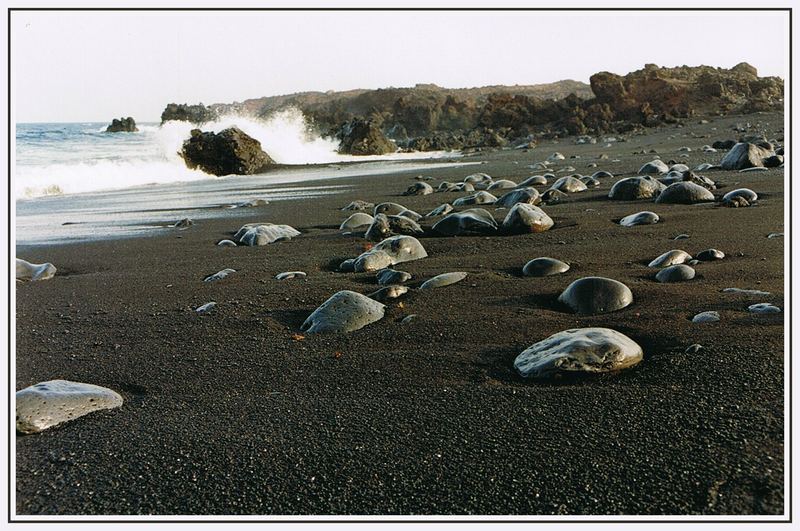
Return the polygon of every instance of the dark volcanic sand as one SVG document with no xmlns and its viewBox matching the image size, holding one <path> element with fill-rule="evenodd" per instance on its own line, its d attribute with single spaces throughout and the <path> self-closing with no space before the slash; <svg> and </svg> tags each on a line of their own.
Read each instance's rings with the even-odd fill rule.
<svg viewBox="0 0 800 531">
<path fill-rule="evenodd" d="M 781 514 L 784 509 L 784 316 L 747 314 L 747 305 L 769 301 L 783 308 L 784 241 L 766 234 L 783 231 L 784 172 L 776 168 L 765 173 L 705 172 L 725 185 L 716 195 L 744 185 L 762 196 L 756 207 L 735 209 L 606 200 L 612 180 L 546 210 L 558 224 L 547 233 L 504 237 L 425 237 L 429 258 L 397 266 L 415 275 L 411 286 L 444 271 L 469 271 L 467 280 L 445 288 L 411 294 L 400 307 L 394 302 L 383 320 L 350 334 L 292 338 L 307 315 L 338 289 L 368 293 L 377 289 L 373 274 L 336 273 L 332 265 L 360 253 L 364 240 L 338 234 L 338 225 L 349 214 L 338 210 L 353 199 L 399 202 L 423 214 L 460 194 L 400 197 L 415 174 L 346 179 L 356 190 L 308 202 L 284 201 L 253 209 L 250 217 L 199 222 L 187 230 L 161 229 L 158 237 L 46 247 L 17 248 L 17 257 L 55 263 L 59 274 L 52 280 L 17 285 L 17 389 L 48 379 L 62 378 L 107 386 L 124 394 L 123 408 L 94 414 L 35 435 L 16 437 L 18 514 Z M 560 150 L 581 174 L 600 152 L 622 162 L 595 161 L 616 176 L 629 176 L 653 156 L 631 153 L 656 147 L 664 160 L 679 160 L 678 146 L 691 146 L 689 165 L 718 161 L 723 153 L 703 155 L 701 145 L 737 136 L 730 129 L 735 122 L 766 123 L 769 137 L 783 138 L 782 115 L 718 119 L 638 136 L 612 146 L 545 142 L 533 151 L 501 151 L 468 157 L 488 164 L 428 172 L 435 180 L 458 180 L 477 170 L 518 182 L 534 173 L 525 166 Z M 639 366 L 620 374 L 546 384 L 522 381 L 513 371 L 513 358 L 529 345 L 563 329 L 605 325 L 629 335 L 643 346 L 646 358 Z M 617 313 L 583 318 L 563 312 L 554 299 L 572 280 L 595 274 L 626 282 L 636 302 Z M 711 247 L 725 251 L 725 260 L 698 265 L 695 281 L 660 285 L 646 264 L 664 251 L 681 248 L 692 254 Z M 304 233 L 293 241 L 255 248 L 218 248 L 214 244 L 250 220 L 288 223 Z M 521 266 L 540 255 L 571 262 L 568 273 L 546 278 L 522 278 Z M 611 221 L 645 209 L 663 216 L 658 225 L 624 228 Z M 719 310 L 721 322 L 692 325 L 691 316 L 706 310 Z M 214 284 L 202 283 L 203 277 L 229 266 L 240 272 Z M 719 293 L 726 286 L 771 291 L 766 297 Z M 273 275 L 290 269 L 307 271 L 307 280 L 276 281 Z M 219 304 L 208 316 L 197 316 L 192 308 L 213 300 Z M 683 352 L 693 342 L 705 347 L 695 354 Z M 398 321 L 411 313 L 419 316 L 408 325 Z M 673 241 L 682 232 L 692 238 Z"/>
</svg>

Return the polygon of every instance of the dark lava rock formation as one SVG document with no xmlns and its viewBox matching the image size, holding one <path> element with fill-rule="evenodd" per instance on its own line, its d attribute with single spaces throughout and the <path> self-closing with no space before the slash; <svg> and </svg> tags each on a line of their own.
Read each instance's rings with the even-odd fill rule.
<svg viewBox="0 0 800 531">
<path fill-rule="evenodd" d="M 343 124 L 337 136 L 340 141 L 338 153 L 354 155 L 380 155 L 397 151 L 396 145 L 387 138 L 379 127 L 369 120 L 358 119 L 354 119 L 347 123 Z"/>
<path fill-rule="evenodd" d="M 134 120 L 132 117 L 126 117 L 128 118 L 113 119 L 111 124 L 107 127 L 106 132 L 112 133 L 119 132 L 137 132 L 138 129 Z"/>
<path fill-rule="evenodd" d="M 192 169 L 199 169 L 207 173 L 219 176 L 232 174 L 245 175 L 262 173 L 276 163 L 262 149 L 259 141 L 249 136 L 236 127 L 231 127 L 216 134 L 212 132 L 203 132 L 198 129 L 191 130 L 191 137 L 183 143 L 181 155 L 188 167 Z"/>
</svg>

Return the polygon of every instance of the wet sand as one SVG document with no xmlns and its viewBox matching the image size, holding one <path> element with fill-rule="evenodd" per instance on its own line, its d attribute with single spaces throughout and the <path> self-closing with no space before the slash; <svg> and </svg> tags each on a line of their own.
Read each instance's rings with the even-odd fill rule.
<svg viewBox="0 0 800 531">
<path fill-rule="evenodd" d="M 335 183 L 353 186 L 344 192 L 307 201 L 282 201 L 251 209 L 246 217 L 205 219 L 186 230 L 158 229 L 151 238 L 16 248 L 17 257 L 56 264 L 59 273 L 52 280 L 17 285 L 16 390 L 43 380 L 60 378 L 108 386 L 124 395 L 123 408 L 94 414 L 35 435 L 16 435 L 16 509 L 19 514 L 330 514 L 341 515 L 782 514 L 784 509 L 784 314 L 754 315 L 745 310 L 751 303 L 770 302 L 784 308 L 784 239 L 766 236 L 784 230 L 784 169 L 752 173 L 714 171 L 703 174 L 724 184 L 714 195 L 745 186 L 760 194 L 758 206 L 736 209 L 707 204 L 689 206 L 607 200 L 608 191 L 617 178 L 632 175 L 653 156 L 631 153 L 656 148 L 663 159 L 681 162 L 679 146 L 692 147 L 687 165 L 719 161 L 723 153 L 703 154 L 700 146 L 738 136 L 730 128 L 738 122 L 763 123 L 770 138 L 783 138 L 781 114 L 690 121 L 683 129 L 666 128 L 610 146 L 543 142 L 534 151 L 506 150 L 466 157 L 487 162 L 481 166 L 430 170 L 433 185 L 478 171 L 518 181 L 537 173 L 526 166 L 558 150 L 568 157 L 553 168 L 573 165 L 582 175 L 605 169 L 616 175 L 593 190 L 570 195 L 566 203 L 543 207 L 557 225 L 546 233 L 514 236 L 420 238 L 430 257 L 396 267 L 413 274 L 412 288 L 440 272 L 468 271 L 466 281 L 390 303 L 385 319 L 347 335 L 296 336 L 304 319 L 333 293 L 346 289 L 368 294 L 378 288 L 373 274 L 337 273 L 337 263 L 362 253 L 365 240 L 339 234 L 338 225 L 350 214 L 338 210 L 354 199 L 398 202 L 422 214 L 461 195 L 453 192 L 401 198 L 415 174 L 344 178 Z M 521 380 L 512 369 L 515 356 L 532 344 L 566 328 L 604 325 L 629 335 L 644 348 L 644 362 L 620 374 L 543 383 Z M 594 274 L 620 280 L 632 289 L 635 303 L 619 312 L 582 318 L 564 310 L 555 299 L 572 280 Z M 659 284 L 647 262 L 673 248 L 695 253 L 713 247 L 726 253 L 725 260 L 698 264 L 694 281 Z M 304 233 L 293 240 L 262 247 L 216 248 L 245 222 L 288 223 Z M 571 263 L 568 273 L 546 278 L 522 277 L 521 266 L 539 255 Z M 663 220 L 655 225 L 625 228 L 612 221 L 642 210 L 654 210 Z M 711 309 L 721 313 L 720 323 L 692 324 L 691 316 Z M 727 286 L 768 291 L 770 297 L 720 293 Z M 204 283 L 201 279 L 226 267 L 238 271 L 220 282 Z M 277 273 L 296 270 L 308 272 L 306 280 L 274 280 Z M 218 304 L 210 314 L 198 317 L 193 309 L 212 300 Z M 684 352 L 694 342 L 704 346 L 698 353 Z M 490 209 L 500 221 L 507 211 Z"/>
</svg>

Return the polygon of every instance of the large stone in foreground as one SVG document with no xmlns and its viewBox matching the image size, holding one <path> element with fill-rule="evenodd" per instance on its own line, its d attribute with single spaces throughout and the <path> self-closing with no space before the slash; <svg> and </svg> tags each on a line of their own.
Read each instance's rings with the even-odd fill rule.
<svg viewBox="0 0 800 531">
<path fill-rule="evenodd" d="M 355 259 L 354 266 L 354 272 L 371 272 L 376 271 L 401 263 L 424 258 L 428 256 L 426 251 L 420 242 L 412 236 L 400 235 L 385 239 Z"/>
<path fill-rule="evenodd" d="M 300 329 L 308 333 L 344 333 L 357 330 L 384 317 L 385 306 L 380 303 L 361 294 L 352 291 L 344 290 L 336 293 L 315 310 L 302 325 Z"/>
<path fill-rule="evenodd" d="M 584 277 L 571 283 L 558 298 L 559 302 L 568 306 L 578 314 L 595 314 L 612 312 L 625 308 L 633 302 L 633 296 L 631 290 L 621 282 L 612 279 L 601 277 Z"/>
<path fill-rule="evenodd" d="M 33 385 L 16 392 L 16 429 L 23 433 L 34 433 L 99 410 L 110 409 L 120 407 L 123 403 L 122 397 L 112 390 L 95 385 L 64 380 L 52 380 Z"/>
<path fill-rule="evenodd" d="M 232 127 L 223 130 L 218 133 L 210 132 L 203 132 L 198 129 L 191 130 L 191 137 L 183 143 L 181 155 L 189 169 L 199 169 L 207 173 L 218 176 L 235 174 L 240 175 L 246 175 L 262 173 L 276 163 L 262 149 L 259 141 L 251 137 L 236 127 Z"/>
<path fill-rule="evenodd" d="M 565 373 L 601 373 L 615 371 L 631 367 L 640 362 L 643 357 L 642 348 L 635 342 L 620 332 L 606 328 L 582 328 L 562 331 L 534 344 L 517 356 L 514 362 L 514 367 L 523 378 L 546 378 Z"/>
<path fill-rule="evenodd" d="M 55 266 L 51 263 L 35 264 L 26 261 L 22 259 L 16 258 L 16 280 L 24 280 L 29 281 L 46 280 L 52 278 L 55 274 L 57 270 Z"/>
</svg>

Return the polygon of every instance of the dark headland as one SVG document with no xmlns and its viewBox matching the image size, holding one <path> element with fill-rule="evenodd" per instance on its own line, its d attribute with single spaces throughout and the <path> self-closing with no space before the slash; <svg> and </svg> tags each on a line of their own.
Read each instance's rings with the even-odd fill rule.
<svg viewBox="0 0 800 531">
<path fill-rule="evenodd" d="M 544 233 L 447 237 L 430 230 L 437 219 L 421 220 L 426 258 L 395 266 L 413 275 L 406 297 L 388 301 L 384 319 L 347 334 L 303 334 L 299 329 L 310 313 L 338 290 L 370 294 L 378 289 L 374 273 L 339 273 L 338 264 L 367 250 L 370 241 L 338 231 L 351 201 L 396 202 L 423 215 L 468 193 L 450 192 L 401 196 L 417 179 L 409 173 L 338 179 L 342 193 L 306 200 L 275 201 L 232 219 L 228 210 L 183 228 L 158 229 L 152 237 L 16 248 L 16 257 L 55 264 L 59 271 L 49 280 L 16 284 L 16 390 L 52 378 L 92 383 L 118 391 L 125 403 L 31 435 L 16 435 L 16 511 L 21 514 L 326 514 L 347 515 L 782 514 L 784 510 L 784 314 L 749 313 L 748 306 L 766 301 L 784 309 L 784 238 L 784 167 L 744 173 L 714 169 L 695 172 L 715 182 L 712 201 L 689 205 L 608 199 L 610 188 L 658 156 L 665 164 L 719 164 L 727 150 L 702 150 L 716 141 L 757 137 L 783 147 L 782 83 L 740 66 L 732 70 L 645 69 L 625 77 L 593 77 L 592 93 L 548 99 L 512 94 L 447 95 L 431 88 L 428 111 L 402 97 L 364 113 L 359 98 L 377 98 L 381 91 L 349 95 L 349 106 L 320 95 L 304 110 L 323 128 L 335 128 L 355 118 L 370 119 L 387 134 L 404 128 L 409 142 L 423 138 L 497 134 L 504 146 L 467 145 L 464 160 L 483 164 L 420 172 L 435 189 L 444 180 L 455 184 L 476 171 L 518 183 L 534 174 L 590 175 L 601 169 L 614 175 L 557 203 L 540 205 L 556 224 Z M 524 380 L 514 369 L 514 359 L 531 345 L 565 329 L 611 327 L 639 343 L 645 355 L 640 364 L 616 373 L 541 381 Z M 633 292 L 633 303 L 612 313 L 580 316 L 556 301 L 572 281 L 591 275 L 622 281 Z M 649 262 L 668 250 L 681 249 L 693 256 L 709 248 L 724 251 L 725 259 L 696 263 L 694 280 L 661 284 Z M 287 224 L 302 232 L 295 238 L 258 247 L 215 245 L 251 221 Z M 567 272 L 545 277 L 523 277 L 522 266 L 535 257 L 553 257 L 571 265 Z M 469 273 L 464 281 L 435 290 L 415 290 L 425 279 L 454 270 Z M 755 191 L 759 199 L 735 209 L 723 206 L 722 196 L 740 187 Z M 661 218 L 657 224 L 622 227 L 619 219 L 641 211 L 653 211 Z M 439 126 L 454 104 L 463 104 L 459 125 Z M 546 169 L 529 169 L 555 152 L 565 155 Z M 718 322 L 692 323 L 693 315 L 718 311 Z M 202 279 L 227 267 L 237 272 L 215 283 Z M 508 210 L 480 204 L 500 223 Z M 305 271 L 304 279 L 276 280 L 284 271 Z M 723 292 L 725 288 L 760 290 L 770 295 Z M 204 316 L 194 309 L 212 300 L 218 304 Z M 414 119 L 438 115 L 414 130 Z M 522 138 L 533 144 L 512 150 Z"/>
</svg>

